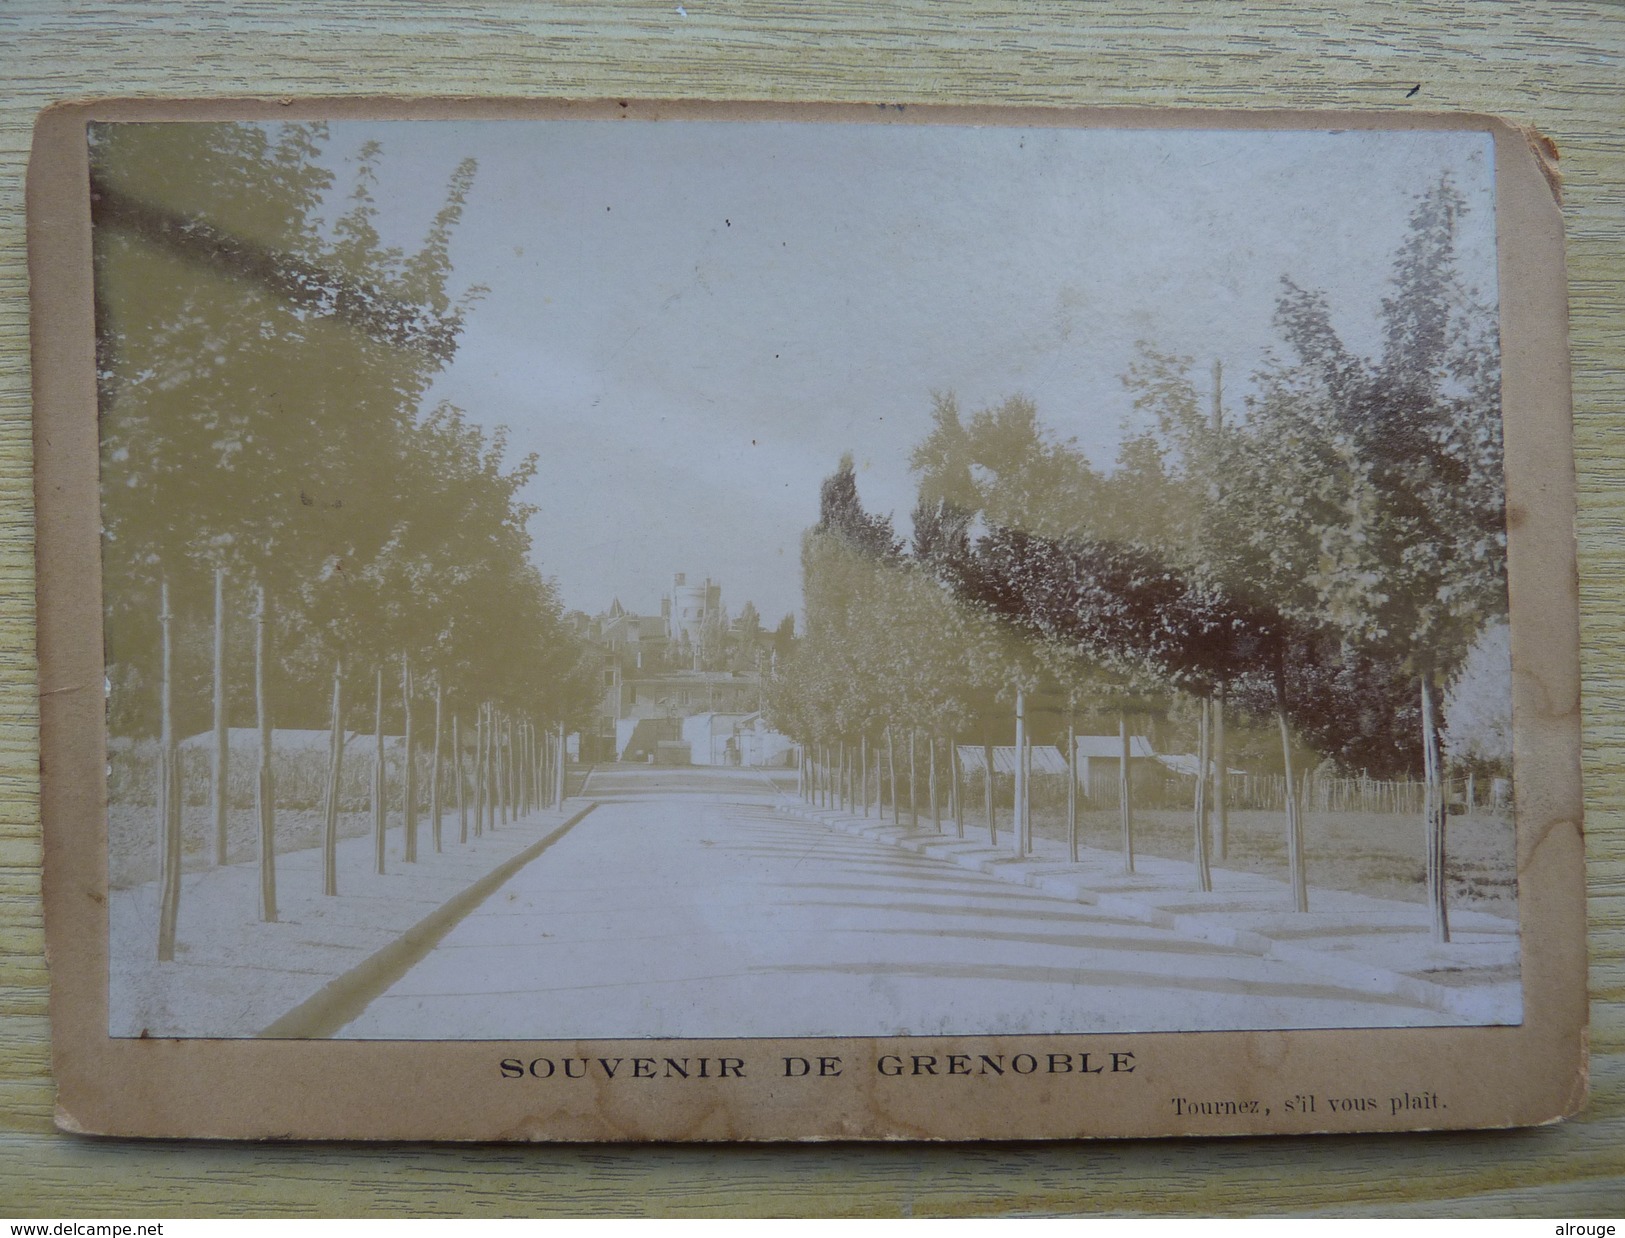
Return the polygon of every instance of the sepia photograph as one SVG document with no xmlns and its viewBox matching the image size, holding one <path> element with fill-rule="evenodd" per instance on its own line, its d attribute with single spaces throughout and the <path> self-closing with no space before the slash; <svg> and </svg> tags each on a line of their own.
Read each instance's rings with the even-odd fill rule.
<svg viewBox="0 0 1625 1238">
<path fill-rule="evenodd" d="M 1494 134 L 1473 128 L 1140 128 L 719 118 L 650 119 L 116 120 L 89 124 L 106 726 L 107 1033 L 112 1037 L 539 1041 L 975 1037 L 1518 1025 L 1524 1022 Z M 725 1070 L 729 1058 L 666 1056 L 660 1070 Z M 998 1052 L 967 1068 L 1002 1075 L 1025 1055 Z"/>
</svg>

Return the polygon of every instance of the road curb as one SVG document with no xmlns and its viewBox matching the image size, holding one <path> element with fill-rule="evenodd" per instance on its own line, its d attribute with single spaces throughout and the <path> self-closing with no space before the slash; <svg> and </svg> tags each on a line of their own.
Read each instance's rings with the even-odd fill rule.
<svg viewBox="0 0 1625 1238">
<path fill-rule="evenodd" d="M 309 998 L 294 1007 L 256 1035 L 260 1038 L 293 1039 L 328 1039 L 356 1018 L 372 1000 L 392 985 L 441 941 L 445 935 L 513 876 L 558 841 L 599 805 L 593 801 L 528 848 L 509 858 L 445 902 L 391 942 L 331 980 Z"/>
</svg>

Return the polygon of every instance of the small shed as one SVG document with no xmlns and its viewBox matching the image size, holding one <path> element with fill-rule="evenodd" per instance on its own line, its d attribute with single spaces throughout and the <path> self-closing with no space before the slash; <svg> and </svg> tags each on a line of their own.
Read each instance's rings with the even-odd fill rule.
<svg viewBox="0 0 1625 1238">
<path fill-rule="evenodd" d="M 1122 757 L 1122 738 L 1118 735 L 1090 735 L 1075 737 L 1079 785 L 1084 794 L 1092 798 L 1105 798 L 1116 794 Z M 1146 736 L 1130 736 L 1129 741 L 1131 778 L 1139 776 L 1138 771 L 1145 763 L 1157 761 Z"/>
</svg>

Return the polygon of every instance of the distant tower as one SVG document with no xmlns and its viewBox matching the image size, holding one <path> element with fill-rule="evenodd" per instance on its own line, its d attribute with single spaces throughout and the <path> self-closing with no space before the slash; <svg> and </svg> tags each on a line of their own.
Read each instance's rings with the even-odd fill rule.
<svg viewBox="0 0 1625 1238">
<path fill-rule="evenodd" d="M 721 585 L 708 578 L 697 584 L 688 584 L 686 573 L 678 572 L 673 575 L 672 589 L 668 598 L 662 600 L 662 614 L 667 620 L 669 638 L 674 650 L 686 643 L 696 662 L 695 669 L 699 669 L 698 663 L 704 644 L 704 634 L 707 622 L 721 617 Z"/>
</svg>

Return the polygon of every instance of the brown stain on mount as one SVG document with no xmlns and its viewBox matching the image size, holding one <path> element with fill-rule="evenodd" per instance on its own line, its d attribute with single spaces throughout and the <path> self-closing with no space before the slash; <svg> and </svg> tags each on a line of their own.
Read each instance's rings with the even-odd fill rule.
<svg viewBox="0 0 1625 1238">
<path fill-rule="evenodd" d="M 1537 165 L 1547 182 L 1555 202 L 1560 206 L 1563 202 L 1562 177 L 1559 165 L 1561 155 L 1554 141 L 1530 125 L 1516 126 L 1533 153 Z"/>
</svg>

